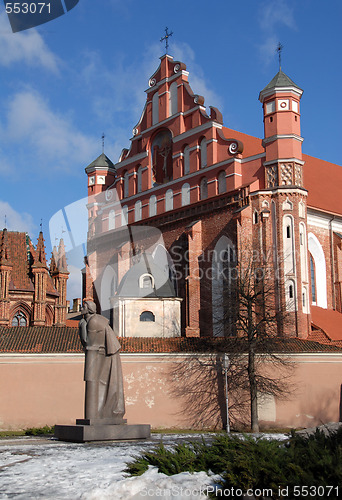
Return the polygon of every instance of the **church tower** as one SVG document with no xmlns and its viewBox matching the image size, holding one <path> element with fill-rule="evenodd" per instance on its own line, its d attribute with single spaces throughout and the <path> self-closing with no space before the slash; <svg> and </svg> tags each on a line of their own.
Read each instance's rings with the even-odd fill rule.
<svg viewBox="0 0 342 500">
<path fill-rule="evenodd" d="M 65 324 L 66 320 L 67 309 L 66 302 L 67 282 L 69 275 L 66 259 L 64 242 L 62 238 L 60 241 L 58 250 L 54 247 L 51 258 L 50 265 L 50 274 L 53 279 L 55 288 L 59 295 L 58 295 L 54 309 L 54 322 L 57 326 Z"/>
<path fill-rule="evenodd" d="M 277 307 L 288 314 L 289 320 L 281 333 L 293 336 L 307 334 L 309 323 L 309 304 L 306 218 L 306 204 L 307 192 L 304 187 L 302 151 L 302 139 L 300 129 L 300 100 L 303 92 L 281 69 L 272 80 L 260 93 L 259 98 L 263 106 L 264 124 L 264 134 L 263 145 L 266 155 L 264 163 L 265 188 L 269 195 L 269 205 L 271 217 L 266 221 L 270 226 L 271 239 L 273 250 L 273 263 L 277 277 L 278 303 Z"/>
<path fill-rule="evenodd" d="M 10 257 L 8 243 L 8 238 L 7 229 L 4 229 L 2 235 L 0 243 L 0 325 L 4 325 L 7 326 L 9 321 L 10 307 L 9 290 L 9 286 L 11 279 L 11 273 L 13 266 L 11 262 Z"/>
<path fill-rule="evenodd" d="M 32 267 L 34 286 L 33 315 L 33 320 L 32 322 L 33 326 L 44 326 L 46 318 L 46 306 L 47 282 L 49 274 L 47 264 L 43 234 L 41 231 L 39 234 L 35 257 Z"/>
</svg>

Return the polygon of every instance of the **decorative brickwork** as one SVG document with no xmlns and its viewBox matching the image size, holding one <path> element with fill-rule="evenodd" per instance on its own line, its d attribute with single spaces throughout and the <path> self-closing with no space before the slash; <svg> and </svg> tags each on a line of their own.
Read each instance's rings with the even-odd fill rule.
<svg viewBox="0 0 342 500">
<path fill-rule="evenodd" d="M 224 127 L 222 114 L 211 106 L 209 114 L 204 106 L 204 97 L 194 94 L 189 84 L 185 65 L 166 55 L 161 58 L 161 64 L 149 81 L 145 106 L 140 120 L 134 128 L 130 148 L 124 148 L 118 162 L 114 165 L 104 154 L 87 167 L 89 206 L 88 259 L 84 274 L 83 296 L 94 297 L 99 306 L 110 299 L 104 296 L 106 269 L 115 275 L 119 284 L 134 263 L 136 249 L 141 248 L 155 256 L 157 244 L 149 234 L 155 227 L 162 234 L 158 245 L 163 247 L 177 293 L 181 300 L 181 332 L 186 337 L 207 337 L 226 334 L 228 328 L 214 329 L 215 315 L 222 320 L 224 304 L 223 291 L 227 286 L 222 269 L 231 270 L 230 253 L 239 256 L 238 267 L 255 254 L 259 266 L 271 272 L 269 279 L 274 287 L 273 307 L 290 318 L 287 324 L 278 326 L 281 336 L 305 338 L 311 333 L 310 305 L 313 301 L 308 234 L 311 228 L 320 242 L 326 273 L 321 270 L 319 249 L 316 256 L 316 267 L 327 291 L 326 307 L 341 310 L 341 265 L 342 207 L 325 194 L 321 197 L 318 185 L 320 176 L 327 182 L 328 177 L 318 173 L 330 168 L 342 183 L 341 169 L 302 154 L 302 144 L 299 109 L 302 90 L 281 71 L 261 92 L 259 98 L 263 106 L 264 130 L 263 140 Z M 311 205 L 322 211 L 334 210 L 334 222 L 329 228 L 308 227 Z M 120 203 L 113 204 L 113 187 Z M 334 190 L 333 177 L 328 185 Z M 113 228 L 109 228 L 109 218 L 113 221 Z"/>
<path fill-rule="evenodd" d="M 43 233 L 39 234 L 38 243 L 35 249 L 27 233 L 10 232 L 5 229 L 0 232 L 0 325 L 8 327 L 12 325 L 25 326 L 33 325 L 38 326 L 65 325 L 66 317 L 66 284 L 68 277 L 63 240 L 61 240 L 58 259 L 52 259 L 49 271 L 47 266 Z"/>
</svg>

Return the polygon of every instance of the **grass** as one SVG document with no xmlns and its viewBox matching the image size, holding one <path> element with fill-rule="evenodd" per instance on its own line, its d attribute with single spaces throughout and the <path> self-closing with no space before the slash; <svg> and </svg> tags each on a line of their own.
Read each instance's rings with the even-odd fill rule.
<svg viewBox="0 0 342 500">
<path fill-rule="evenodd" d="M 23 436 L 50 436 L 54 434 L 54 426 L 47 426 L 47 425 L 43 427 L 37 427 L 29 428 L 25 430 L 6 430 L 0 431 L 0 438 L 8 437 Z"/>
</svg>

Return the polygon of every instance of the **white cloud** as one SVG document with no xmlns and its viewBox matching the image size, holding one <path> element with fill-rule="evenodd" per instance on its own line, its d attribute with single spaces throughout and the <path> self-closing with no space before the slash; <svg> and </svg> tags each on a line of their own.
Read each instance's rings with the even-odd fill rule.
<svg viewBox="0 0 342 500">
<path fill-rule="evenodd" d="M 272 32 L 275 30 L 277 25 L 284 25 L 291 29 L 296 30 L 297 28 L 293 13 L 293 10 L 285 0 L 269 0 L 262 2 L 259 8 L 259 22 L 261 26 L 265 31 Z"/>
<path fill-rule="evenodd" d="M 0 16 L 0 44 L 1 48 L 0 55 L 0 65 L 9 66 L 13 63 L 24 63 L 30 66 L 38 67 L 42 67 L 54 73 L 58 73 L 59 59 L 50 50 L 39 33 L 34 29 L 30 29 L 24 32 L 12 33 L 7 16 L 4 14 Z"/>
<path fill-rule="evenodd" d="M 265 35 L 264 41 L 257 45 L 263 64 L 267 66 L 276 60 L 276 50 L 278 43 L 282 41 L 277 33 L 280 27 L 285 27 L 291 30 L 298 30 L 295 20 L 293 10 L 285 0 L 265 0 L 260 4 L 258 18 L 259 23 Z"/>
<path fill-rule="evenodd" d="M 98 149 L 98 141 L 79 132 L 75 127 L 70 119 L 51 109 L 48 102 L 39 94 L 31 90 L 24 90 L 14 95 L 9 101 L 7 107 L 7 122 L 3 128 L 5 137 L 13 144 L 23 145 L 30 150 L 30 154 L 38 164 L 49 164 L 49 170 L 57 169 L 70 170 L 80 163 L 88 164 Z"/>
<path fill-rule="evenodd" d="M 172 46 L 172 52 L 174 59 L 183 62 L 187 65 L 187 70 L 190 70 L 189 79 L 189 83 L 194 93 L 198 94 L 204 97 L 206 106 L 212 106 L 218 108 L 222 113 L 223 109 L 223 102 L 220 96 L 210 89 L 212 82 L 206 83 L 205 74 L 202 68 L 195 60 L 195 53 L 189 45 L 185 43 L 174 43 Z"/>
<path fill-rule="evenodd" d="M 32 216 L 28 213 L 19 213 L 11 207 L 9 203 L 4 201 L 0 201 L 0 219 L 1 223 L 0 226 L 5 227 L 5 218 L 6 220 L 6 226 L 8 230 L 23 232 L 27 232 L 30 234 L 34 233 L 36 228 L 33 222 Z"/>
<path fill-rule="evenodd" d="M 67 297 L 70 301 L 72 306 L 73 299 L 82 297 L 82 274 L 80 268 L 68 264 L 69 277 L 67 283 Z"/>
<path fill-rule="evenodd" d="M 259 50 L 262 56 L 263 62 L 267 65 L 268 65 L 275 61 L 276 55 L 276 51 L 279 41 L 275 35 L 274 35 L 265 39 L 263 43 L 259 45 Z"/>
<path fill-rule="evenodd" d="M 103 63 L 100 53 L 94 52 L 88 52 L 84 55 L 85 59 L 83 67 L 78 75 L 83 87 L 89 93 L 92 104 L 93 111 L 103 122 L 112 123 L 113 118 L 119 121 L 124 126 L 129 123 L 131 131 L 139 119 L 146 100 L 144 90 L 148 88 L 148 80 L 157 69 L 160 63 L 159 59 L 164 50 L 161 43 L 154 43 L 145 50 L 141 59 L 127 62 L 124 54 L 115 54 L 115 68 Z M 173 43 L 171 52 L 175 59 L 186 63 L 190 71 L 189 82 L 194 92 L 204 96 L 207 104 L 217 107 L 222 107 L 222 100 L 210 89 L 205 80 L 203 70 L 195 61 L 195 53 L 187 43 Z M 97 92 L 93 93 L 96 87 Z"/>
</svg>

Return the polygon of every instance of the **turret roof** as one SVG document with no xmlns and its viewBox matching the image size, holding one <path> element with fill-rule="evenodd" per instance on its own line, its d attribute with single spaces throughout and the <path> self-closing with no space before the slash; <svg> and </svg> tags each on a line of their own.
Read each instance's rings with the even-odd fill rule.
<svg viewBox="0 0 342 500">
<path fill-rule="evenodd" d="M 95 159 L 87 168 L 96 167 L 115 168 L 114 165 L 110 159 L 103 153 Z"/>
<path fill-rule="evenodd" d="M 297 85 L 280 69 L 279 71 L 270 82 L 261 92 L 262 93 L 268 90 L 275 89 L 275 88 L 294 87 L 302 91 L 302 89 Z"/>
</svg>

